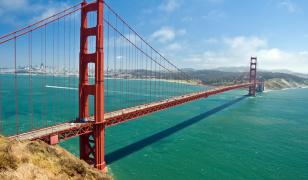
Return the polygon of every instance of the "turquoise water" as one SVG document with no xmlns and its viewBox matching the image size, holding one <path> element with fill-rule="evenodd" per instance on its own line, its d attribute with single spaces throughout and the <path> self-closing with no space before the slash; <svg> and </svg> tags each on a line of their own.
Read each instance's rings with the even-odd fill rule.
<svg viewBox="0 0 308 180">
<path fill-rule="evenodd" d="M 254 98 L 245 96 L 248 91 L 238 90 L 229 92 L 176 107 L 106 129 L 106 159 L 110 171 L 116 179 L 204 179 L 308 179 L 308 89 L 293 89 L 295 90 L 275 91 L 260 94 Z M 3 86 L 3 80 L 1 92 L 2 104 L 2 117 L 7 117 L 10 121 L 5 121 L 4 126 L 14 123 L 14 113 L 12 105 L 8 105 L 7 97 L 13 91 L 8 89 L 9 86 Z M 60 91 L 51 88 L 40 93 L 36 91 L 35 97 L 42 97 L 44 93 L 58 93 L 48 97 L 47 100 L 56 99 L 61 99 L 68 96 Z M 78 138 L 74 138 L 60 144 L 74 154 L 78 155 Z M 72 116 L 74 109 L 71 101 L 62 100 L 69 104 L 64 105 L 68 117 Z M 114 108 L 128 96 L 122 97 L 122 100 L 115 101 L 116 94 L 111 94 L 107 103 L 113 104 Z M 20 102 L 22 115 L 26 117 L 28 111 L 22 111 L 22 102 Z M 59 108 L 59 113 L 63 111 L 61 107 L 55 107 L 55 111 Z M 38 118 L 42 112 L 33 114 Z M 24 95 L 20 95 L 20 100 L 27 94 L 23 91 Z M 134 97 L 131 102 L 138 101 Z M 62 80 L 58 80 L 60 86 Z M 143 96 L 144 101 L 147 96 Z"/>
<path fill-rule="evenodd" d="M 74 76 L 65 76 L 37 75 L 30 76 L 27 74 L 15 76 L 11 74 L 0 74 L 0 134 L 11 135 L 28 131 L 35 128 L 41 128 L 57 124 L 62 122 L 73 121 L 78 117 L 78 78 Z M 105 112 L 110 112 L 116 110 L 134 106 L 151 102 L 204 89 L 204 87 L 184 84 L 153 80 L 149 81 L 139 80 L 109 79 L 105 79 Z M 94 102 L 93 96 L 89 96 L 89 112 L 92 116 L 94 112 L 93 106 Z M 94 79 L 90 77 L 89 82 L 93 83 Z"/>
<path fill-rule="evenodd" d="M 245 97 L 246 91 L 233 91 L 170 109 L 107 129 L 106 134 L 106 157 L 113 176 L 117 179 L 207 179 L 308 179 L 308 89 L 295 89 L 297 90 L 275 91 L 260 94 L 255 98 Z M 62 144 L 72 152 L 77 153 L 77 143 L 74 139 Z"/>
</svg>

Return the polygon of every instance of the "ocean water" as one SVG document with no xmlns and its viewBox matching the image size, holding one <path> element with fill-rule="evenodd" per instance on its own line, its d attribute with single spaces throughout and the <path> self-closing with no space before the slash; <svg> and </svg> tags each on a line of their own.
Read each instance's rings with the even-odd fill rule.
<svg viewBox="0 0 308 180">
<path fill-rule="evenodd" d="M 247 97 L 247 90 L 236 90 L 169 109 L 112 127 L 106 129 L 106 136 L 105 155 L 109 170 L 116 179 L 156 179 L 198 179 L 308 179 L 308 89 L 292 89 L 294 90 L 274 91 L 259 94 L 255 97 Z M 29 90 L 25 77 L 19 76 L 19 123 L 27 124 L 19 128 L 29 129 L 29 112 L 33 112 L 33 121 L 44 126 L 46 122 L 38 119 L 58 119 L 59 123 L 67 117 L 74 117 L 77 112 L 76 107 L 76 89 L 61 89 L 51 88 L 37 84 L 33 84 L 32 103 L 37 105 L 33 111 L 25 105 L 32 100 L 27 97 Z M 11 97 L 14 93 L 11 78 L 1 76 L 1 110 L 2 132 L 7 135 L 15 133 L 14 101 Z M 123 98 L 128 97 L 131 103 L 139 103 L 135 101 L 145 101 L 149 96 L 137 94 L 144 91 L 137 89 L 117 101 L 115 92 L 111 93 L 106 100 L 109 110 L 115 109 L 123 102 Z M 63 142 L 60 145 L 78 156 L 79 149 L 78 138 L 74 138 Z M 68 86 L 69 83 L 59 78 L 54 82 L 47 78 L 47 85 Z M 58 114 L 47 114 L 48 112 L 62 112 Z M 55 103 L 65 104 L 58 108 Z M 76 88 L 72 80 L 72 87 Z M 191 87 L 194 91 L 198 87 Z M 46 123 L 55 123 L 50 120 Z"/>
<path fill-rule="evenodd" d="M 41 128 L 64 122 L 75 120 L 78 116 L 78 78 L 74 76 L 68 76 L 36 75 L 20 74 L 15 77 L 13 74 L 0 74 L 0 134 L 9 135 L 14 135 L 18 133 L 23 133 L 35 128 Z M 205 87 L 162 81 L 127 80 L 121 79 L 105 79 L 105 112 L 110 112 L 116 110 L 143 104 L 170 97 L 189 93 L 204 89 Z M 93 96 L 89 96 L 89 112 L 92 116 L 94 112 L 93 106 L 94 102 Z M 89 82 L 93 83 L 94 79 L 90 77 Z"/>
<path fill-rule="evenodd" d="M 308 89 L 293 89 L 295 90 L 275 91 L 259 94 L 255 97 L 246 97 L 247 91 L 237 90 L 169 109 L 113 127 L 108 128 L 106 132 L 106 159 L 111 172 L 116 179 L 176 179 L 180 180 L 195 179 L 293 179 L 308 179 Z M 78 146 L 75 138 L 62 144 L 66 148 L 72 152 L 78 154 Z"/>
</svg>

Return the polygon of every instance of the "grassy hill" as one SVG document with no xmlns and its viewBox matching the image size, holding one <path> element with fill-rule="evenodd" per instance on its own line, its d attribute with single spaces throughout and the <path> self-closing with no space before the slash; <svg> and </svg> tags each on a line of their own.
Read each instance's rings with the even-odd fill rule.
<svg viewBox="0 0 308 180">
<path fill-rule="evenodd" d="M 296 88 L 308 86 L 308 78 L 302 77 L 296 75 L 284 73 L 274 72 L 268 72 L 260 71 L 262 72 L 258 72 L 258 79 L 264 80 L 265 84 L 265 89 L 271 89 L 275 90 L 287 88 Z M 187 73 L 191 75 L 199 78 L 204 82 L 211 85 L 216 85 L 227 84 L 238 83 L 249 80 L 249 76 L 248 72 L 227 72 L 215 70 L 195 70 L 193 71 L 187 71 Z"/>
<path fill-rule="evenodd" d="M 33 142 L 29 141 L 25 141 L 21 142 L 17 141 L 10 141 L 6 138 L 0 136 L 0 179 L 3 180 L 20 180 L 49 179 L 53 180 L 64 179 L 87 179 L 92 180 L 96 179 L 107 180 L 113 179 L 109 176 L 101 173 L 93 167 L 89 165 L 83 161 L 74 156 L 59 146 L 51 146 L 43 142 L 37 141 Z"/>
<path fill-rule="evenodd" d="M 249 75 L 248 68 L 244 72 L 244 68 L 240 68 L 240 69 L 232 71 L 229 68 L 224 71 L 219 69 L 209 70 L 182 69 L 188 76 L 178 73 L 162 71 L 158 72 L 141 69 L 137 70 L 123 71 L 114 72 L 107 77 L 125 78 L 130 79 L 151 79 L 153 78 L 171 80 L 183 80 L 194 77 L 199 80 L 208 85 L 221 85 L 238 83 L 245 82 L 249 81 Z M 286 73 L 276 72 L 262 71 L 258 71 L 258 79 L 265 81 L 265 89 L 275 89 L 292 88 L 303 87 L 308 86 L 308 75 L 296 73 Z"/>
</svg>

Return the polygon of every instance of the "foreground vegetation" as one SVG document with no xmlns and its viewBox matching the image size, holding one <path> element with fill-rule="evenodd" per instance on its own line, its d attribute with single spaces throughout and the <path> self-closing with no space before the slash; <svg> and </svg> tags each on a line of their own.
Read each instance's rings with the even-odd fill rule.
<svg viewBox="0 0 308 180">
<path fill-rule="evenodd" d="M 37 141 L 34 142 L 26 141 L 21 142 L 17 141 L 12 141 L 0 136 L 0 180 L 8 180 L 15 179 L 17 180 L 34 179 L 95 179 L 108 180 L 112 179 L 109 175 L 101 173 L 97 170 L 83 161 L 74 156 L 65 150 L 58 146 L 51 146 L 43 142 Z"/>
</svg>

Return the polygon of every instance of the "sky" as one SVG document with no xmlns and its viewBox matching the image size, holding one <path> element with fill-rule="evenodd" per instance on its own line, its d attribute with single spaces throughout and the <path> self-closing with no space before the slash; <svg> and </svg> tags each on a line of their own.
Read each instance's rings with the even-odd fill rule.
<svg viewBox="0 0 308 180">
<path fill-rule="evenodd" d="M 258 57 L 259 68 L 269 70 L 274 69 L 278 70 L 285 69 L 297 72 L 308 73 L 308 1 L 302 0 L 183 0 L 106 0 L 127 22 L 151 44 L 175 64 L 181 68 L 209 69 L 220 67 L 248 66 L 250 57 L 254 56 Z M 11 32 L 17 28 L 53 14 L 79 2 L 75 0 L 0 0 L 0 34 Z"/>
</svg>

